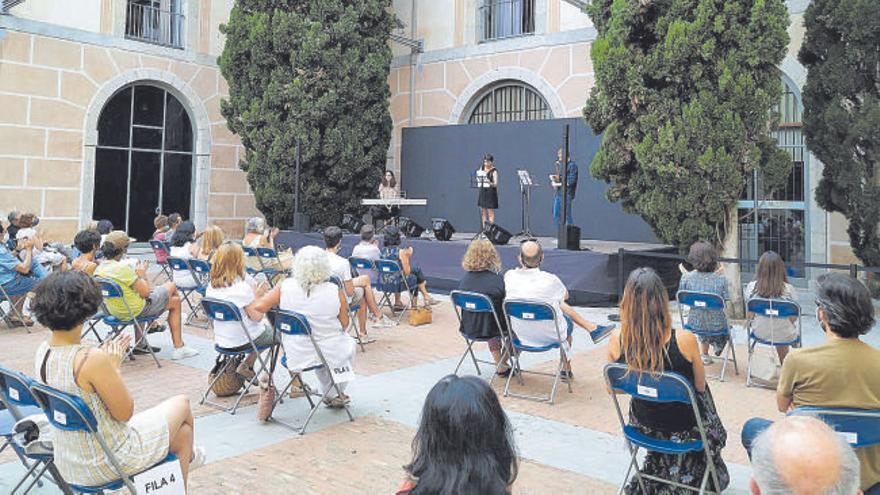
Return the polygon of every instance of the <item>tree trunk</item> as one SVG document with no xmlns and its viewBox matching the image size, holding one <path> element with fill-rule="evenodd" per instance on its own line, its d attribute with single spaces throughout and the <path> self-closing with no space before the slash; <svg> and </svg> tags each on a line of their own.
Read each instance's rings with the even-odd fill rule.
<svg viewBox="0 0 880 495">
<path fill-rule="evenodd" d="M 728 309 L 728 318 L 735 319 L 740 319 L 744 318 L 744 303 L 742 293 L 741 265 L 734 263 L 724 263 L 724 273 L 728 281 L 731 296 Z M 738 210 L 735 204 L 728 212 L 726 225 L 727 229 L 723 246 L 722 256 L 728 258 L 739 258 Z"/>
</svg>

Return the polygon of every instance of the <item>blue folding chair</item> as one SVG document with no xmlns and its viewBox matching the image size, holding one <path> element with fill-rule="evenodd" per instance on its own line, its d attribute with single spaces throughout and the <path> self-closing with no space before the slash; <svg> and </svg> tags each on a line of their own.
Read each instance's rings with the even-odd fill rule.
<svg viewBox="0 0 880 495">
<path fill-rule="evenodd" d="M 263 247 L 258 247 L 256 251 L 262 267 L 262 271 L 266 277 L 270 285 L 274 287 L 277 278 L 289 275 L 289 270 L 284 269 L 275 249 Z"/>
<path fill-rule="evenodd" d="M 242 246 L 243 251 L 246 257 L 250 260 L 255 260 L 251 263 L 257 265 L 261 268 L 256 268 L 246 265 L 246 272 L 251 275 L 255 277 L 262 273 L 262 263 L 257 252 L 256 248 Z"/>
<path fill-rule="evenodd" d="M 802 331 L 801 308 L 796 302 L 782 299 L 752 298 L 746 302 L 747 317 L 748 343 L 747 388 L 754 384 L 768 388 L 776 388 L 751 381 L 752 359 L 755 349 L 758 344 L 774 347 L 787 346 L 800 347 L 802 338 Z M 754 333 L 755 316 L 762 316 L 767 318 L 787 320 L 791 318 L 796 318 L 797 326 L 797 336 L 791 340 L 776 340 L 771 334 L 771 339 L 762 339 Z"/>
<path fill-rule="evenodd" d="M 11 447 L 27 471 L 10 493 L 16 493 L 29 478 L 33 478 L 31 482 L 22 493 L 26 495 L 35 486 L 43 487 L 42 480 L 47 473 L 62 492 L 66 494 L 71 493 L 69 488 L 54 465 L 54 456 L 50 454 L 29 454 L 13 440 L 15 423 L 25 417 L 44 413 L 31 393 L 29 388 L 33 381 L 22 374 L 6 368 L 0 367 L 0 401 L 7 408 L 0 410 L 0 436 L 5 441 L 0 448 L 2 453 L 7 447 Z"/>
<path fill-rule="evenodd" d="M 378 270 L 373 260 L 365 258 L 353 257 L 349 257 L 349 265 L 360 275 L 366 275 L 370 277 L 373 282 L 372 285 L 376 286 L 378 279 Z"/>
<path fill-rule="evenodd" d="M 379 276 L 376 287 L 382 294 L 378 304 L 379 308 L 388 307 L 392 312 L 395 317 L 395 321 L 398 326 L 405 312 L 415 305 L 415 295 L 418 289 L 414 274 L 404 275 L 403 269 L 399 261 L 390 259 L 380 259 L 375 261 L 375 266 Z M 392 301 L 393 295 L 406 291 L 410 297 L 410 303 L 399 313 L 395 313 L 394 307 Z"/>
<path fill-rule="evenodd" d="M 506 299 L 503 304 L 504 313 L 507 320 L 510 332 L 512 352 L 515 356 L 517 351 L 524 352 L 538 353 L 559 350 L 559 363 L 555 372 L 551 373 L 524 370 L 519 367 L 519 361 L 516 357 L 514 371 L 508 375 L 505 386 L 504 395 L 545 402 L 554 403 L 557 388 L 565 362 L 565 352 L 564 347 L 567 343 L 567 323 L 549 304 L 524 300 Z M 515 323 L 526 322 L 539 322 L 542 321 L 552 322 L 556 330 L 556 340 L 543 346 L 531 346 L 522 343 L 517 336 Z M 509 391 L 511 380 L 515 374 L 518 378 L 520 385 L 525 384 L 522 377 L 524 373 L 554 377 L 549 396 L 536 396 L 513 393 Z M 567 382 L 569 394 L 573 391 L 569 379 Z"/>
<path fill-rule="evenodd" d="M 721 493 L 709 491 L 708 483 L 711 478 L 714 487 L 720 487 L 717 470 L 709 451 L 706 430 L 700 415 L 695 393 L 691 384 L 681 375 L 673 372 L 645 373 L 634 370 L 623 364 L 611 363 L 604 367 L 605 381 L 613 399 L 619 421 L 631 455 L 629 466 L 618 493 L 622 493 L 629 481 L 633 468 L 642 493 L 650 493 L 644 484 L 646 479 L 671 485 L 681 489 L 705 493 Z M 629 395 L 633 398 L 658 403 L 679 403 L 691 406 L 700 435 L 700 439 L 686 442 L 658 439 L 647 435 L 627 423 L 618 398 L 620 393 Z M 694 487 L 651 475 L 641 473 L 637 458 L 639 449 L 669 455 L 680 455 L 696 452 L 704 452 L 706 459 L 706 468 L 699 488 Z"/>
<path fill-rule="evenodd" d="M 857 409 L 851 408 L 834 408 L 810 406 L 801 406 L 790 411 L 787 415 L 812 416 L 826 423 L 849 443 L 851 447 L 855 449 L 869 447 L 880 444 L 880 410 Z"/>
<path fill-rule="evenodd" d="M 163 274 L 167 277 L 169 281 L 172 280 L 172 273 L 168 265 L 167 259 L 170 255 L 170 250 L 165 242 L 157 240 L 150 240 L 149 243 L 156 259 L 156 264 L 160 266 Z M 166 261 L 159 261 L 163 259 Z"/>
<path fill-rule="evenodd" d="M 284 335 L 293 336 L 307 336 L 312 344 L 319 359 L 319 364 L 300 370 L 291 370 L 287 365 L 286 355 L 281 361 L 282 365 L 290 372 L 299 374 L 301 380 L 302 373 L 319 370 L 324 367 L 328 372 L 332 387 L 338 395 L 342 396 L 342 391 L 330 372 L 331 368 L 324 356 L 319 344 L 315 339 L 306 317 L 296 312 L 277 309 L 272 311 L 275 331 Z M 298 427 L 279 420 L 271 415 L 269 419 L 298 432 L 300 436 L 304 434 L 308 424 L 323 401 L 324 394 L 313 391 L 310 387 L 304 386 L 305 395 L 310 405 L 310 411 L 302 426 Z M 281 401 L 294 382 L 293 378 L 281 390 L 276 399 L 275 406 Z M 351 421 L 355 421 L 347 404 L 346 403 L 343 408 Z M 317 401 L 312 399 L 317 397 Z M 273 415 L 275 407 L 273 406 Z"/>
<path fill-rule="evenodd" d="M 132 357 L 132 353 L 135 348 L 146 348 L 159 368 L 161 364 L 153 351 L 148 339 L 148 327 L 150 323 L 158 319 L 158 316 L 139 317 L 135 315 L 125 298 L 121 287 L 115 280 L 97 277 L 95 279 L 99 286 L 103 297 L 101 310 L 103 314 L 102 321 L 112 329 L 107 338 L 114 338 L 129 326 L 133 326 L 135 330 L 135 341 L 127 353 L 127 357 Z M 109 310 L 107 305 L 108 299 L 117 299 L 122 302 L 125 313 L 122 317 L 116 317 Z"/>
<path fill-rule="evenodd" d="M 364 304 L 363 300 L 356 303 L 352 303 L 352 297 L 346 293 L 347 299 L 349 303 L 349 324 L 346 330 L 357 342 L 362 352 L 365 352 L 365 344 L 362 339 L 359 331 L 357 318 L 362 304 Z M 335 275 L 331 276 L 331 281 L 345 293 L 346 289 L 343 281 Z"/>
<path fill-rule="evenodd" d="M 195 301 L 195 294 L 204 295 L 205 291 L 198 276 L 194 273 L 190 266 L 190 260 L 176 257 L 168 257 L 167 260 L 172 272 L 179 274 L 180 283 L 175 282 L 178 292 L 186 303 L 189 309 L 189 313 L 183 324 L 207 328 L 207 322 L 204 324 L 198 324 L 193 322 L 200 312 L 200 307 Z"/>
<path fill-rule="evenodd" d="M 30 390 L 52 425 L 59 430 L 70 432 L 80 432 L 92 436 L 100 446 L 119 479 L 97 486 L 86 486 L 69 483 L 69 486 L 77 493 L 91 494 L 126 489 L 133 495 L 138 493 L 134 484 L 133 477 L 141 473 L 128 474 L 124 472 L 118 459 L 113 451 L 107 444 L 98 429 L 98 424 L 93 413 L 83 399 L 75 395 L 69 394 L 34 381 L 30 386 Z M 153 466 L 177 461 L 177 457 L 170 453 L 165 459 Z"/>
<path fill-rule="evenodd" d="M 215 345 L 215 350 L 219 356 L 226 357 L 225 362 L 215 375 L 214 379 L 210 381 L 199 403 L 206 404 L 234 415 L 241 401 L 249 391 L 252 386 L 257 383 L 259 374 L 264 371 L 268 372 L 270 368 L 263 356 L 263 352 L 272 348 L 272 346 L 257 346 L 245 325 L 239 308 L 230 302 L 206 297 L 202 299 L 201 305 L 211 322 L 237 322 L 248 341 L 248 346 L 243 349 L 229 349 Z M 256 352 L 258 364 L 255 369 L 254 377 L 246 381 L 232 407 L 209 401 L 208 397 L 214 385 L 232 365 L 237 365 L 237 361 L 229 358 L 240 357 L 246 357 Z"/>
<path fill-rule="evenodd" d="M 502 348 L 501 362 L 506 362 L 513 354 L 510 350 L 510 337 L 499 319 L 491 300 L 486 294 L 457 290 L 453 290 L 450 294 L 460 325 L 463 312 L 483 315 L 490 314 L 499 330 Z M 457 375 L 460 367 L 469 354 L 479 376 L 481 373 L 479 363 L 491 365 L 497 369 L 499 365 L 493 361 L 482 360 L 475 357 L 472 346 L 477 342 L 487 342 L 495 337 L 473 337 L 464 332 L 460 332 L 467 345 L 466 349 L 453 372 Z M 511 375 L 518 367 L 515 356 L 513 357 Z M 496 373 L 492 372 L 489 383 L 493 383 Z"/>
<path fill-rule="evenodd" d="M 713 310 L 724 312 L 726 308 L 725 300 L 717 294 L 701 292 L 679 290 L 676 296 L 682 328 L 689 331 L 699 338 L 726 336 L 727 342 L 722 352 L 724 356 L 721 372 L 717 378 L 723 382 L 728 361 L 732 358 L 735 374 L 739 374 L 731 328 L 725 316 L 725 327 L 717 330 L 705 330 L 696 328 L 686 323 L 686 318 L 690 311 Z M 689 311 L 684 311 L 685 307 Z"/>
<path fill-rule="evenodd" d="M 14 322 L 13 317 L 17 318 L 21 323 L 25 320 L 22 309 L 27 292 L 15 293 L 9 293 L 0 283 L 0 303 L 5 301 L 9 304 L 10 310 L 4 310 L 2 304 L 0 304 L 0 319 L 4 320 L 9 328 L 13 328 L 16 324 Z M 25 325 L 24 327 L 27 333 L 32 333 L 31 328 Z M 14 277 L 23 277 L 23 275 L 16 273 Z M 19 297 L 18 301 L 13 302 L 13 297 Z"/>
</svg>

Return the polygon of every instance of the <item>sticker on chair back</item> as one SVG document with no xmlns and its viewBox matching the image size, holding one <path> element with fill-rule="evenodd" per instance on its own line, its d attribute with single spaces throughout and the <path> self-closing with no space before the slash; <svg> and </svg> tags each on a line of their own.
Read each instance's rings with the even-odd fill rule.
<svg viewBox="0 0 880 495">
<path fill-rule="evenodd" d="M 465 304 L 465 308 L 467 309 L 474 310 L 476 309 L 476 304 L 471 302 L 466 302 Z"/>
<path fill-rule="evenodd" d="M 523 313 L 522 314 L 522 319 L 529 320 L 534 320 L 535 318 L 535 313 L 525 312 Z"/>
<path fill-rule="evenodd" d="M 643 386 L 641 385 L 637 385 L 637 394 L 648 397 L 657 398 L 658 394 L 656 388 Z"/>
<path fill-rule="evenodd" d="M 19 401 L 20 399 L 19 391 L 13 387 L 9 387 L 8 390 L 8 395 L 11 399 L 15 401 Z"/>
<path fill-rule="evenodd" d="M 215 316 L 214 314 L 215 319 L 220 320 L 222 320 L 221 321 L 225 319 L 225 317 L 224 313 L 220 312 L 215 312 Z"/>
<path fill-rule="evenodd" d="M 765 310 L 765 315 L 770 316 L 777 316 L 779 315 L 779 311 L 775 309 L 769 308 Z"/>
<path fill-rule="evenodd" d="M 384 272 L 389 272 L 391 271 L 390 267 L 384 266 L 382 268 L 383 273 Z"/>
<path fill-rule="evenodd" d="M 109 291 L 105 289 L 102 289 L 101 292 L 102 296 L 105 297 L 109 297 Z"/>
<path fill-rule="evenodd" d="M 345 383 L 354 380 L 355 376 L 351 364 L 345 364 L 347 365 L 330 366 L 331 375 L 336 383 Z"/>
<path fill-rule="evenodd" d="M 694 307 L 703 307 L 703 308 L 707 306 L 707 304 L 705 301 L 701 301 L 697 300 L 699 301 L 694 301 Z"/>
<path fill-rule="evenodd" d="M 174 461 L 161 464 L 154 467 L 133 477 L 134 484 L 136 488 L 138 495 L 185 495 L 186 493 L 181 469 L 179 459 Z"/>
<path fill-rule="evenodd" d="M 54 421 L 62 425 L 67 425 L 67 419 L 66 414 L 57 410 L 53 410 L 53 417 Z"/>
<path fill-rule="evenodd" d="M 839 431 L 838 434 L 840 436 L 849 444 L 854 445 L 858 443 L 858 434 L 855 432 L 851 432 Z"/>
<path fill-rule="evenodd" d="M 284 322 L 280 323 L 280 327 L 282 331 L 287 331 L 287 332 L 291 331 L 291 325 L 287 323 L 282 323 Z"/>
</svg>

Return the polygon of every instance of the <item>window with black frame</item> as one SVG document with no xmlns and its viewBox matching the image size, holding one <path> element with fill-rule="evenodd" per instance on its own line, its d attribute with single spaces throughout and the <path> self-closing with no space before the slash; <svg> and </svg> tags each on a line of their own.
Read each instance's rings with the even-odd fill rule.
<svg viewBox="0 0 880 495">
<path fill-rule="evenodd" d="M 552 114 L 545 99 L 532 87 L 516 81 L 504 81 L 494 85 L 483 91 L 472 107 L 468 119 L 469 124 L 539 120 L 552 119 Z"/>
<path fill-rule="evenodd" d="M 482 42 L 526 35 L 533 34 L 535 30 L 535 0 L 482 0 L 479 4 L 479 13 L 478 40 Z"/>
</svg>

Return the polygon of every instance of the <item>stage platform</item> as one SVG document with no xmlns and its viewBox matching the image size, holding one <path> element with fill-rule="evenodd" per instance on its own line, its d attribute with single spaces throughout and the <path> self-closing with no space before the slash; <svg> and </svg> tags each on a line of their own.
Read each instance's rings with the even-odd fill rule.
<svg viewBox="0 0 880 495">
<path fill-rule="evenodd" d="M 638 253 L 648 254 L 652 252 L 674 253 L 675 249 L 669 246 L 653 244 L 591 240 L 581 240 L 581 251 L 558 250 L 556 238 L 537 238 L 546 253 L 542 269 L 558 275 L 570 291 L 570 304 L 581 306 L 611 306 L 616 304 L 619 284 L 618 249 L 627 249 L 624 270 L 625 275 L 638 266 L 651 266 L 658 270 L 669 288 L 676 286 L 679 276 L 676 263 L 649 257 L 639 257 Z M 456 288 L 464 272 L 461 266 L 461 260 L 473 234 L 455 234 L 451 240 L 443 242 L 427 237 L 407 239 L 402 242 L 402 246 L 415 246 L 414 263 L 422 268 L 430 291 L 447 292 Z M 281 231 L 275 241 L 279 244 L 297 249 L 307 245 L 323 246 L 323 239 L 320 233 L 299 233 L 291 231 Z M 512 239 L 509 244 L 497 247 L 505 271 L 518 266 L 519 239 Z M 359 242 L 359 235 L 344 235 L 341 256 L 350 256 L 353 247 Z"/>
</svg>

